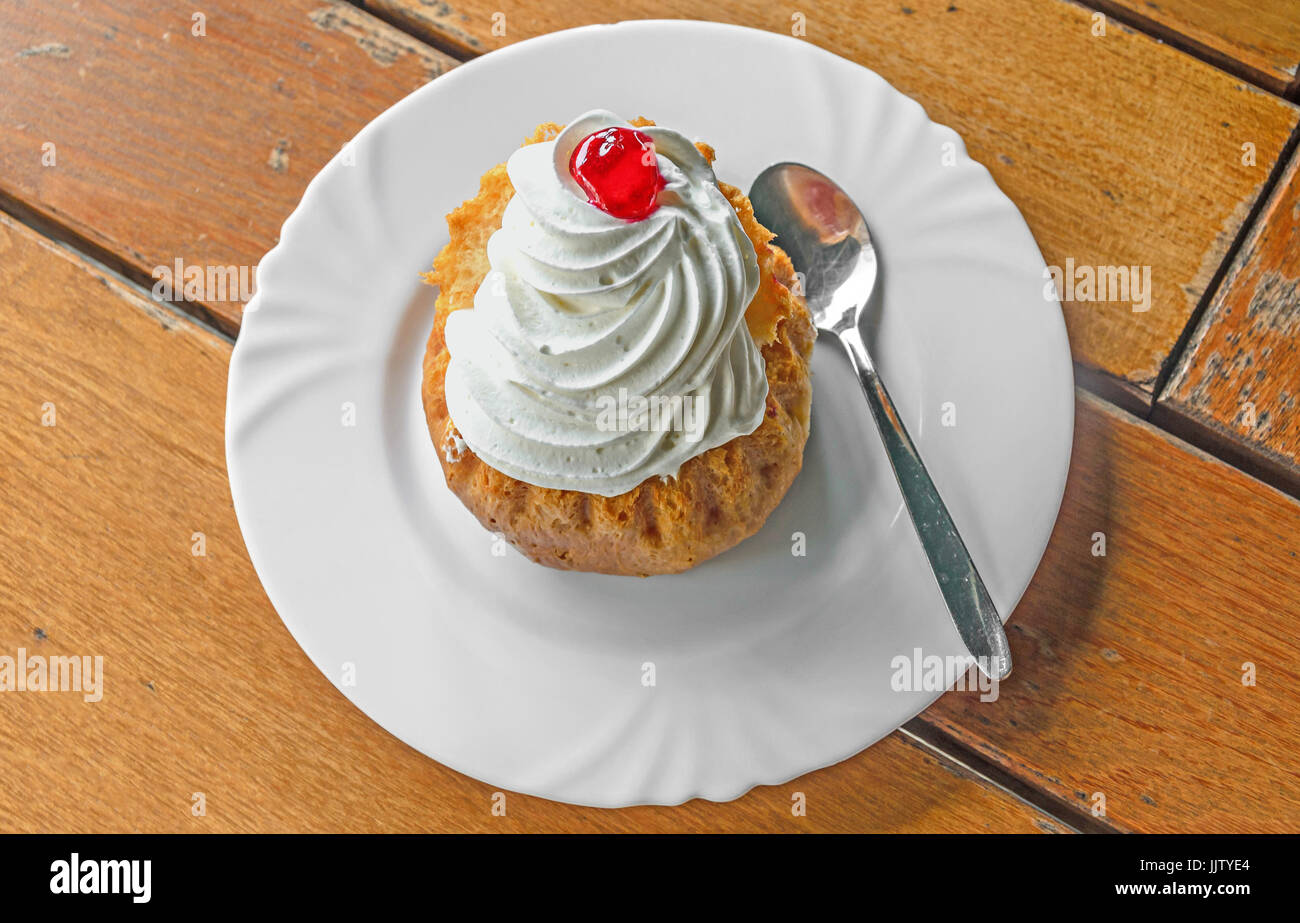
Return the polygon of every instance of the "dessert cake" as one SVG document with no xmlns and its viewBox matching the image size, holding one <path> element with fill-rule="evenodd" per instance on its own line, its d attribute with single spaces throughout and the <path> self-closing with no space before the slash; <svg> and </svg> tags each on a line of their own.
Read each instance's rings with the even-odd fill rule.
<svg viewBox="0 0 1300 923">
<path fill-rule="evenodd" d="M 440 290 L 423 366 L 422 395 L 428 425 L 448 486 L 487 529 L 500 534 L 535 561 L 555 568 L 640 576 L 680 572 L 734 546 L 760 528 L 799 472 L 809 429 L 811 390 L 808 365 L 815 334 L 789 260 L 756 219 L 744 193 L 715 179 L 712 149 L 644 119 L 629 123 L 597 110 L 565 126 L 543 123 L 507 161 L 484 174 L 478 194 L 448 215 L 450 238 L 425 279 Z"/>
</svg>

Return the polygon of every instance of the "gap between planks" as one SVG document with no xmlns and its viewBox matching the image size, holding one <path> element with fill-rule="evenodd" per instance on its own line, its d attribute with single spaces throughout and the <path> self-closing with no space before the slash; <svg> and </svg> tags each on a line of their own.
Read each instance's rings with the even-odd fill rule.
<svg viewBox="0 0 1300 923">
<path fill-rule="evenodd" d="M 343 0 L 351 5 L 416 40 L 424 43 L 462 63 L 481 56 L 484 52 L 474 52 L 457 43 L 438 29 L 421 29 L 409 20 L 384 8 L 376 8 L 364 0 Z"/>
<path fill-rule="evenodd" d="M 0 188 L 0 211 L 53 245 L 70 253 L 116 281 L 129 291 L 150 303 L 233 345 L 236 334 L 223 329 L 216 317 L 199 301 L 173 302 L 154 298 L 152 292 L 154 280 L 115 252 L 85 237 L 50 215 L 38 211 Z"/>
<path fill-rule="evenodd" d="M 945 731 L 925 722 L 918 716 L 903 724 L 898 730 L 916 746 L 933 753 L 967 773 L 1051 818 L 1064 828 L 1064 832 L 1079 833 L 1126 833 L 1070 803 L 1033 786 L 996 764 Z"/>
<path fill-rule="evenodd" d="M 1083 8 L 1104 14 L 1107 18 L 1156 40 L 1250 84 L 1258 89 L 1291 101 L 1300 101 L 1300 77 L 1286 83 L 1232 57 L 1226 53 L 1121 5 L 1115 0 L 1068 0 Z"/>
<path fill-rule="evenodd" d="M 1174 345 L 1165 359 L 1154 383 L 1150 405 L 1136 415 L 1157 427 L 1243 472 L 1295 498 L 1300 500 L 1300 472 L 1282 466 L 1242 444 L 1238 444 L 1162 404 L 1161 397 L 1180 362 L 1184 359 L 1200 325 L 1207 315 L 1234 264 L 1280 185 L 1300 146 L 1300 124 L 1296 124 L 1279 154 L 1255 201 Z M 1132 413 L 1134 409 L 1121 400 L 1110 400 Z"/>
<path fill-rule="evenodd" d="M 1244 245 L 1255 229 L 1260 216 L 1267 206 L 1291 162 L 1300 140 L 1300 123 L 1298 123 L 1279 152 L 1248 213 L 1188 319 L 1182 332 L 1165 358 L 1154 382 L 1152 393 L 1152 408 L 1156 405 L 1203 318 L 1217 295 L 1224 280 Z M 1141 414 L 1149 420 L 1151 413 Z"/>
</svg>

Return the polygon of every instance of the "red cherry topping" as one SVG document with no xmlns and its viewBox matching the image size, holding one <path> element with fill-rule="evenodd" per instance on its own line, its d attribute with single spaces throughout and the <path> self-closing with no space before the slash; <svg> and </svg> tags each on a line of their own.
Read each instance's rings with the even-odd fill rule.
<svg viewBox="0 0 1300 923">
<path fill-rule="evenodd" d="M 633 221 L 645 218 L 656 209 L 658 193 L 666 185 L 659 173 L 652 140 L 645 133 L 629 128 L 611 127 L 599 130 L 585 137 L 572 152 L 569 165 L 570 173 L 586 193 L 591 204 L 614 217 Z"/>
</svg>

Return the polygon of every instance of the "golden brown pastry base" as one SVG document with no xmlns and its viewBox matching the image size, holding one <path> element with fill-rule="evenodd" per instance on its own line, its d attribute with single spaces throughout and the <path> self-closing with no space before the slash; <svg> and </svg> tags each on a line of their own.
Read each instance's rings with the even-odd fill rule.
<svg viewBox="0 0 1300 923">
<path fill-rule="evenodd" d="M 803 299 L 791 292 L 795 274 L 787 256 L 770 242 L 773 235 L 755 220 L 750 202 L 739 189 L 719 183 L 737 213 L 758 254 L 761 285 L 746 313 L 746 322 L 765 359 L 769 390 L 765 417 L 758 429 L 685 462 L 676 480 L 652 478 L 626 493 L 612 497 L 530 485 L 497 471 L 479 459 L 460 439 L 446 409 L 444 381 L 449 359 L 443 332 L 450 311 L 472 309 L 474 294 L 489 270 L 486 246 L 514 192 L 503 163 L 484 174 L 479 193 L 448 215 L 450 238 L 425 280 L 441 289 L 423 366 L 422 396 L 429 427 L 449 487 L 489 531 L 498 532 L 536 562 L 556 568 L 635 576 L 681 572 L 730 548 L 756 532 L 779 503 L 799 471 L 808 432 L 811 395 L 808 362 L 816 335 Z M 562 127 L 550 122 L 539 127 L 525 144 L 553 139 Z M 698 148 L 712 161 L 713 149 L 701 144 Z"/>
</svg>

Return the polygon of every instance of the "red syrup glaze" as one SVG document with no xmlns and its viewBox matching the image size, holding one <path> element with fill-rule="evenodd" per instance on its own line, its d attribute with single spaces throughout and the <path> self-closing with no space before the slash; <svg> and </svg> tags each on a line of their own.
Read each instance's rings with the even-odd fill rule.
<svg viewBox="0 0 1300 923">
<path fill-rule="evenodd" d="M 582 139 L 570 156 L 569 172 L 586 193 L 591 204 L 614 217 L 631 221 L 643 220 L 656 209 L 658 194 L 665 184 L 658 168 L 652 140 L 642 132 L 629 128 L 612 127 L 596 131 Z"/>
</svg>

